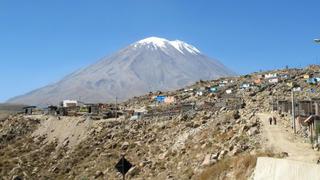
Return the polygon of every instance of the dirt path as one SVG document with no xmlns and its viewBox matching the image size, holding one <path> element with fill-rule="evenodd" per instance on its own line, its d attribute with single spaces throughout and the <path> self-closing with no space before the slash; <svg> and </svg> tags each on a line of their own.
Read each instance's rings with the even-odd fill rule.
<svg viewBox="0 0 320 180">
<path fill-rule="evenodd" d="M 286 159 L 312 163 L 316 163 L 320 156 L 320 153 L 315 151 L 311 148 L 311 144 L 307 143 L 302 143 L 301 138 L 300 140 L 296 137 L 288 130 L 290 129 L 286 129 L 280 125 L 270 125 L 268 119 L 271 115 L 272 114 L 266 113 L 265 113 L 257 115 L 259 116 L 262 123 L 262 135 L 265 140 L 266 138 L 265 148 L 269 148 L 274 151 L 277 152 L 286 152 L 290 155 Z"/>
</svg>

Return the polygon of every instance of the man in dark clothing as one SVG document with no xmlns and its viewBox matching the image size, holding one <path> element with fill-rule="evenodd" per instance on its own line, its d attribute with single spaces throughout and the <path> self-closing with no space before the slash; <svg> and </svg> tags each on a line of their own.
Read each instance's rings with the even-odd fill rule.
<svg viewBox="0 0 320 180">
<path fill-rule="evenodd" d="M 277 121 L 276 117 L 273 117 L 274 126 L 275 125 L 277 125 Z"/>
<path fill-rule="evenodd" d="M 269 122 L 271 126 L 272 124 L 272 117 L 269 117 Z"/>
</svg>

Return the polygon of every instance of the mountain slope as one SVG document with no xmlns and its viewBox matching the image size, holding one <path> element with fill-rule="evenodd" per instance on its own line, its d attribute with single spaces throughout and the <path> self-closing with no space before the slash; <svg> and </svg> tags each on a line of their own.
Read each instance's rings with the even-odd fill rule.
<svg viewBox="0 0 320 180">
<path fill-rule="evenodd" d="M 201 79 L 204 80 L 213 79 L 225 76 L 231 76 L 235 74 L 219 62 L 211 59 L 202 54 L 199 50 L 192 46 L 181 41 L 171 41 L 160 38 L 152 37 L 134 43 L 114 54 L 84 69 L 73 73 L 56 83 L 36 90 L 24 95 L 10 99 L 9 102 L 14 103 L 22 103 L 42 105 L 51 104 L 55 104 L 64 99 L 79 99 L 86 102 L 103 102 L 114 101 L 116 96 L 121 100 L 123 100 L 152 91 L 161 90 L 170 90 L 183 87 Z"/>
</svg>

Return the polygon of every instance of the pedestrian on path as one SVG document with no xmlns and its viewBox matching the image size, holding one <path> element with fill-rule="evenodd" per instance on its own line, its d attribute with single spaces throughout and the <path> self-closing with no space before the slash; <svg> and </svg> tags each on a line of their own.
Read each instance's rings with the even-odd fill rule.
<svg viewBox="0 0 320 180">
<path fill-rule="evenodd" d="M 277 121 L 276 117 L 273 117 L 274 126 L 275 125 L 277 125 Z"/>
<path fill-rule="evenodd" d="M 272 124 L 272 119 L 273 121 L 272 117 L 269 117 L 269 122 L 271 126 Z"/>
</svg>

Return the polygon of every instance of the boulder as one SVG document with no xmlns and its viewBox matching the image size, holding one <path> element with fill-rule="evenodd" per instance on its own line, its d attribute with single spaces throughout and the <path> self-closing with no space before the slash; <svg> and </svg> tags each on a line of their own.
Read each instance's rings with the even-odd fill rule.
<svg viewBox="0 0 320 180">
<path fill-rule="evenodd" d="M 68 138 L 63 142 L 62 146 L 64 147 L 68 146 L 70 142 Z"/>
<path fill-rule="evenodd" d="M 127 177 L 131 177 L 131 178 L 138 175 L 140 173 L 140 169 L 139 171 L 138 167 L 135 166 L 133 167 L 129 170 L 127 175 L 129 176 Z"/>
<path fill-rule="evenodd" d="M 219 154 L 218 160 L 222 160 L 228 152 L 227 150 L 222 150 Z"/>
<path fill-rule="evenodd" d="M 217 163 L 217 159 L 214 159 L 212 154 L 207 154 L 209 155 L 206 155 L 201 165 L 202 166 L 210 166 L 216 163 Z"/>
<path fill-rule="evenodd" d="M 315 151 L 319 151 L 319 144 L 315 143 L 316 144 L 312 144 L 314 145 L 312 146 Z"/>
<path fill-rule="evenodd" d="M 188 124 L 187 122 L 185 126 L 191 128 L 197 128 L 201 126 L 198 122 L 188 122 Z"/>
<path fill-rule="evenodd" d="M 122 150 L 127 150 L 128 149 L 130 144 L 128 143 L 130 142 L 124 142 L 121 147 Z"/>
<path fill-rule="evenodd" d="M 23 180 L 23 178 L 22 177 L 18 175 L 14 175 L 12 178 L 12 180 Z"/>
<path fill-rule="evenodd" d="M 225 111 L 226 109 L 226 107 L 223 107 L 218 111 L 222 112 L 220 111 Z"/>
<path fill-rule="evenodd" d="M 96 179 L 100 177 L 104 176 L 104 173 L 101 171 L 96 171 L 94 178 Z"/>
<path fill-rule="evenodd" d="M 219 156 L 219 153 L 215 153 L 217 154 L 213 154 L 211 157 L 212 159 L 216 159 L 217 160 Z"/>
<path fill-rule="evenodd" d="M 247 131 L 247 135 L 250 136 L 251 136 L 255 135 L 259 133 L 259 131 L 257 127 L 253 127 L 251 128 Z"/>
<path fill-rule="evenodd" d="M 239 119 L 241 117 L 239 113 L 239 111 L 234 111 L 233 114 L 233 118 L 235 119 Z"/>
<path fill-rule="evenodd" d="M 231 153 L 233 156 L 238 154 L 242 152 L 242 148 L 238 146 L 235 146 L 232 151 Z"/>
</svg>

